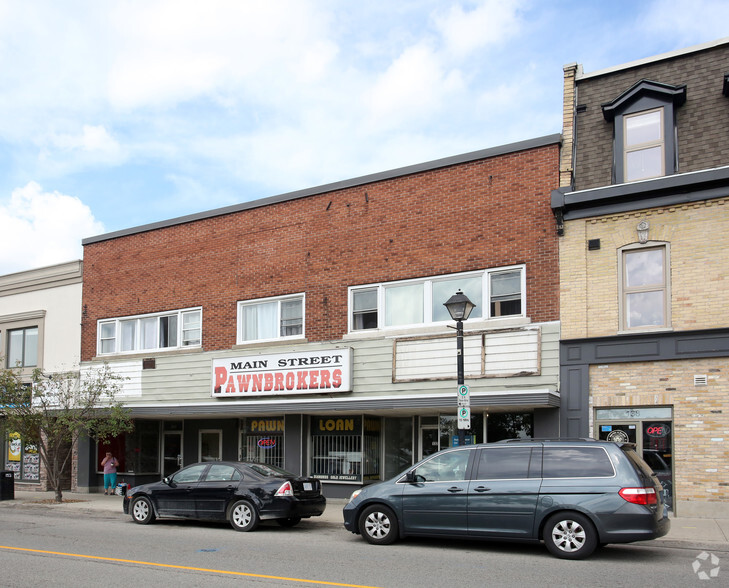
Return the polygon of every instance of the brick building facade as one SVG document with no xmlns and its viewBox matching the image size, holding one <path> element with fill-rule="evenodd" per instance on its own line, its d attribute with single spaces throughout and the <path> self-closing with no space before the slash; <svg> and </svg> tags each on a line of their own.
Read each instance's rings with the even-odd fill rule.
<svg viewBox="0 0 729 588">
<path fill-rule="evenodd" d="M 558 351 L 559 325 L 558 246 L 551 219 L 550 194 L 558 182 L 559 135 L 554 135 L 90 238 L 84 241 L 82 361 L 86 367 L 105 362 L 127 378 L 122 398 L 136 419 L 137 430 L 111 447 L 122 459 L 120 480 L 134 483 L 158 478 L 180 465 L 207 459 L 258 459 L 322 478 L 328 496 L 347 496 L 356 485 L 391 476 L 423 455 L 457 442 L 455 337 L 443 303 L 460 288 L 478 305 L 465 327 L 466 383 L 470 386 L 472 419 L 466 442 L 520 435 L 549 436 L 559 434 Z M 80 486 L 99 487 L 97 446 L 80 447 Z"/>
<path fill-rule="evenodd" d="M 565 68 L 565 134 L 560 166 L 562 187 L 553 193 L 552 203 L 560 237 L 562 435 L 628 440 L 636 443 L 665 485 L 670 503 L 679 516 L 729 513 L 728 387 L 729 320 L 724 310 L 729 302 L 729 258 L 729 148 L 723 139 L 729 124 L 729 105 L 726 73 L 729 60 L 729 43 L 725 40 L 589 74 L 574 64 Z"/>
</svg>

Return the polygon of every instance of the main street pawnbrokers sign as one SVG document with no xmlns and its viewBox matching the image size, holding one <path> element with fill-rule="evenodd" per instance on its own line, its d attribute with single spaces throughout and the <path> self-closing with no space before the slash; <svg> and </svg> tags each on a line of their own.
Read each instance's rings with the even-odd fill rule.
<svg viewBox="0 0 729 588">
<path fill-rule="evenodd" d="M 212 397 L 257 396 L 337 392 L 347 392 L 352 390 L 351 374 L 352 350 L 348 348 L 307 352 L 249 356 L 213 360 Z"/>
</svg>

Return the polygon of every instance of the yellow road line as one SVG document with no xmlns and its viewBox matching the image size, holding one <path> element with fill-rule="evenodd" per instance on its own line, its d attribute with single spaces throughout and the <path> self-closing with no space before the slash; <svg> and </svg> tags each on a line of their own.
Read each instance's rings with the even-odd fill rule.
<svg viewBox="0 0 729 588">
<path fill-rule="evenodd" d="M 0 545 L 0 549 L 45 554 L 65 556 L 95 560 L 128 563 L 140 565 L 185 570 L 249 577 L 313 584 L 351 588 L 375 588 L 377 587 L 334 582 L 303 579 L 251 573 L 229 571 L 159 563 L 89 555 L 68 553 L 34 549 L 5 546 Z"/>
</svg>

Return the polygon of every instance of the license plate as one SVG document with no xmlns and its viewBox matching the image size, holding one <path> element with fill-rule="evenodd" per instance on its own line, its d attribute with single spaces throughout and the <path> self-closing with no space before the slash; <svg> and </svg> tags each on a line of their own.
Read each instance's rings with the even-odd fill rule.
<svg viewBox="0 0 729 588">
<path fill-rule="evenodd" d="M 313 488 L 311 483 L 305 482 L 303 484 L 304 491 L 311 491 Z"/>
</svg>

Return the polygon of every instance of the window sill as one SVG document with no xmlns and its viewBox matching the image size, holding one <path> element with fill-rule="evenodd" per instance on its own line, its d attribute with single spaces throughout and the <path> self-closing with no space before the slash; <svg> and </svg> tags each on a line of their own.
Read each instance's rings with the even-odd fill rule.
<svg viewBox="0 0 729 588">
<path fill-rule="evenodd" d="M 456 321 L 452 321 L 447 323 L 443 323 L 396 328 L 371 329 L 351 332 L 343 335 L 342 340 L 347 341 L 367 339 L 388 338 L 403 336 L 412 336 L 438 334 L 452 331 Z M 520 316 L 497 318 L 484 320 L 480 319 L 464 321 L 464 332 L 475 331 L 493 330 L 527 325 L 531 324 L 531 318 Z"/>
<path fill-rule="evenodd" d="M 295 344 L 308 343 L 308 339 L 305 337 L 298 337 L 290 338 L 248 342 L 235 344 L 231 349 L 235 350 L 244 349 L 248 349 L 258 347 L 277 347 Z"/>
<path fill-rule="evenodd" d="M 617 335 L 640 335 L 656 333 L 665 333 L 672 332 L 675 330 L 671 327 L 659 327 L 655 328 L 651 328 L 641 329 L 637 328 L 628 330 L 621 330 L 617 331 Z"/>
<path fill-rule="evenodd" d="M 97 355 L 92 358 L 92 361 L 111 361 L 131 359 L 139 359 L 155 357 L 203 353 L 203 346 L 192 347 L 179 348 L 164 350 L 154 350 L 135 352 L 111 354 Z"/>
</svg>

